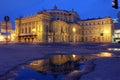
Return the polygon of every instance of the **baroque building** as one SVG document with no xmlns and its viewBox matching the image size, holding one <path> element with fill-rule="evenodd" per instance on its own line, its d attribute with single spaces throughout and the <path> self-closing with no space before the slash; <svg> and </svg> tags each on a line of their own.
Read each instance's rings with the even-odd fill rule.
<svg viewBox="0 0 120 80">
<path fill-rule="evenodd" d="M 81 20 L 79 17 L 78 13 L 73 10 L 71 11 L 61 10 L 57 9 L 57 6 L 53 6 L 55 7 L 51 10 L 44 10 L 32 16 L 17 18 L 16 18 L 15 22 L 16 26 L 15 33 L 17 35 L 16 37 L 16 41 L 21 42 L 88 42 L 105 43 L 109 43 L 113 40 L 111 39 L 112 37 L 113 23 L 111 18 L 109 17 L 104 18 L 94 19 Z"/>
</svg>

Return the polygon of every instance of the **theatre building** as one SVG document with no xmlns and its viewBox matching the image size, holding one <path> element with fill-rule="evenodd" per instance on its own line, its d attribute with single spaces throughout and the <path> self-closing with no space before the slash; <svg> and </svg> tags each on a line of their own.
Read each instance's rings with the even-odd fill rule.
<svg viewBox="0 0 120 80">
<path fill-rule="evenodd" d="M 104 43 L 109 43 L 113 40 L 111 40 L 112 36 L 112 32 L 113 24 L 112 19 L 109 17 L 102 18 L 92 19 L 81 20 L 78 14 L 78 13 L 73 10 L 69 11 L 64 10 L 60 10 L 56 7 L 58 6 L 54 6 L 54 8 L 50 10 L 44 10 L 40 12 L 39 12 L 32 16 L 16 18 L 15 22 L 16 26 L 15 32 L 17 36 L 16 37 L 16 41 L 21 42 L 87 42 Z"/>
</svg>

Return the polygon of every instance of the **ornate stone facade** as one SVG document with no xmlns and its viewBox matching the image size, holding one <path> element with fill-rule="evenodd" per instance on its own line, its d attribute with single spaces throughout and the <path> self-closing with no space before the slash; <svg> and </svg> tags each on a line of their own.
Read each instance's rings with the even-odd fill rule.
<svg viewBox="0 0 120 80">
<path fill-rule="evenodd" d="M 111 42 L 112 30 L 113 24 L 112 19 L 108 17 L 100 19 L 94 19 L 80 20 L 79 15 L 74 11 L 73 10 L 71 11 L 59 10 L 55 5 L 54 9 L 50 10 L 46 10 L 39 12 L 35 15 L 27 17 L 21 18 L 17 18 L 15 21 L 16 25 L 16 29 L 15 32 L 17 36 L 16 37 L 16 41 L 21 42 L 91 42 L 102 43 Z"/>
<path fill-rule="evenodd" d="M 82 32 L 81 30 L 82 34 L 82 41 L 86 42 L 90 42 L 105 43 L 112 42 L 113 23 L 111 18 L 107 17 L 105 18 L 97 19 L 93 19 L 89 20 L 79 21 L 79 23 L 82 27 Z"/>
</svg>

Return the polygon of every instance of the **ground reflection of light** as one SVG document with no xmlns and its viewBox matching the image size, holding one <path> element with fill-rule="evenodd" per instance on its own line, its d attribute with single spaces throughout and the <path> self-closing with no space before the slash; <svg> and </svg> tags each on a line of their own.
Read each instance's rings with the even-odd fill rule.
<svg viewBox="0 0 120 80">
<path fill-rule="evenodd" d="M 112 57 L 112 53 L 104 52 L 101 53 L 96 55 L 99 57 Z"/>
<path fill-rule="evenodd" d="M 74 55 L 72 55 L 74 59 L 75 57 L 77 56 L 73 54 Z"/>
<path fill-rule="evenodd" d="M 120 48 L 108 48 L 109 51 L 120 51 Z"/>
<path fill-rule="evenodd" d="M 113 48 L 108 48 L 109 51 L 113 50 L 111 49 Z"/>
<path fill-rule="evenodd" d="M 38 65 L 38 63 L 34 63 L 34 62 L 29 65 Z"/>
<path fill-rule="evenodd" d="M 33 66 L 38 65 L 42 62 L 38 60 L 39 61 L 35 61 L 30 64 L 31 65 Z"/>
<path fill-rule="evenodd" d="M 4 37 L 2 36 L 0 36 L 0 41 L 4 41 Z"/>
</svg>

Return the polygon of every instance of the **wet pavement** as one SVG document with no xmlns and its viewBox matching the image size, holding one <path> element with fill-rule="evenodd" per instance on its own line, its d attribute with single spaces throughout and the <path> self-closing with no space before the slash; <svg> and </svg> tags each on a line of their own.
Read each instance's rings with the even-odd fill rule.
<svg viewBox="0 0 120 80">
<path fill-rule="evenodd" d="M 87 56 L 71 54 L 70 55 L 64 54 L 60 55 L 56 54 L 57 55 L 52 55 L 48 58 L 36 60 L 34 61 L 30 61 L 32 62 L 28 63 L 25 65 L 17 66 L 19 67 L 15 69 L 10 71 L 9 74 L 6 75 L 10 75 L 2 78 L 4 80 L 79 80 L 81 76 L 82 75 L 91 71 L 94 67 L 93 61 L 92 60 L 96 57 L 94 56 Z M 12 71 L 12 75 L 11 73 Z"/>
</svg>

